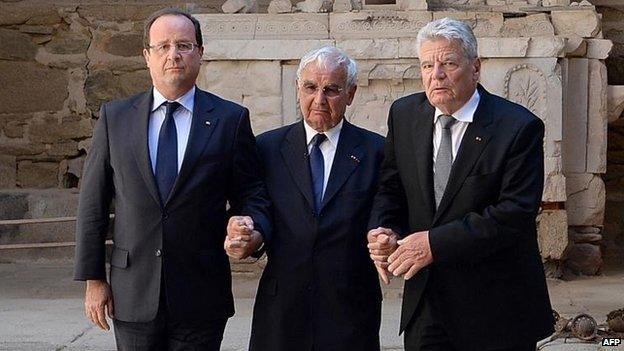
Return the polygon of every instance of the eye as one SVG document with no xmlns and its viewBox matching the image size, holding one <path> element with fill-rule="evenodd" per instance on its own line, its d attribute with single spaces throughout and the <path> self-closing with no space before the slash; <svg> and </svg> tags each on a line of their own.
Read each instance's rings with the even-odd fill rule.
<svg viewBox="0 0 624 351">
<path fill-rule="evenodd" d="M 423 63 L 422 65 L 421 63 L 421 68 L 424 69 L 429 69 L 433 68 L 433 65 L 429 63 Z"/>
<path fill-rule="evenodd" d="M 178 51 L 183 52 L 189 52 L 193 50 L 194 46 L 194 44 L 193 43 L 185 42 L 181 42 L 176 44 Z"/>
<path fill-rule="evenodd" d="M 166 43 L 162 44 L 160 44 L 156 46 L 156 51 L 160 53 L 165 53 L 169 51 L 171 46 L 170 44 Z"/>
<path fill-rule="evenodd" d="M 313 84 L 308 83 L 304 83 L 302 87 L 303 91 L 309 94 L 313 94 L 316 92 L 317 88 L 317 86 Z"/>
<path fill-rule="evenodd" d="M 342 90 L 343 89 L 337 86 L 328 86 L 323 89 L 325 95 L 329 97 L 334 97 L 339 96 Z"/>
</svg>

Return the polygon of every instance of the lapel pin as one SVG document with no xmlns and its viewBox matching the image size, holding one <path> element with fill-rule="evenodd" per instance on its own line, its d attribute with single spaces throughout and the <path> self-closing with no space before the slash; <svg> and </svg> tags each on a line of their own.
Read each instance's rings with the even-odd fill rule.
<svg viewBox="0 0 624 351">
<path fill-rule="evenodd" d="M 360 161 L 356 156 L 352 155 L 351 154 L 350 158 L 355 161 L 355 162 L 359 164 L 360 162 Z"/>
<path fill-rule="evenodd" d="M 205 121 L 205 125 L 210 126 L 211 124 L 211 122 L 209 121 Z"/>
<path fill-rule="evenodd" d="M 482 138 L 477 136 L 475 139 L 477 142 L 481 142 L 482 140 Z"/>
</svg>

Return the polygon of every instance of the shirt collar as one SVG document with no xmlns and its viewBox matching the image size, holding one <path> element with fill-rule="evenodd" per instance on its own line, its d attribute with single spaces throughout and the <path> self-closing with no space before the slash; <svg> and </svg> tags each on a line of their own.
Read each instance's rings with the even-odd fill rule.
<svg viewBox="0 0 624 351">
<path fill-rule="evenodd" d="M 473 119 L 480 100 L 478 89 L 475 89 L 475 91 L 469 100 L 458 110 L 451 115 L 457 120 L 463 122 L 472 123 Z M 439 116 L 445 114 L 436 107 L 434 117 L 434 123 L 437 122 Z"/>
<path fill-rule="evenodd" d="M 177 99 L 175 101 L 181 104 L 184 108 L 192 113 L 194 107 L 194 103 L 195 85 L 189 91 Z M 164 102 L 168 101 L 158 90 L 155 86 L 153 89 L 153 103 L 151 111 L 152 112 L 159 108 Z"/>
<path fill-rule="evenodd" d="M 343 118 L 337 125 L 326 131 L 324 133 L 331 144 L 335 147 L 337 147 L 338 142 L 341 129 L 342 129 L 344 119 Z M 306 134 L 306 145 L 309 145 L 312 139 L 319 132 L 310 127 L 304 120 L 304 126 Z"/>
</svg>

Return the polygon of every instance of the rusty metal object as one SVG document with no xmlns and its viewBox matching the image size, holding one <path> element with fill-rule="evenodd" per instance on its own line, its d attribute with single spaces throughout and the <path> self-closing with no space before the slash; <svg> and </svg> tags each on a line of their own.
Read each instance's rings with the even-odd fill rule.
<svg viewBox="0 0 624 351">
<path fill-rule="evenodd" d="M 570 328 L 572 333 L 574 337 L 587 341 L 594 340 L 597 335 L 597 324 L 596 320 L 592 317 L 586 314 L 580 314 L 573 319 L 570 323 Z"/>
<path fill-rule="evenodd" d="M 608 314 L 607 315 L 607 324 L 609 328 L 610 331 L 621 333 L 624 333 L 624 308 L 621 309 L 612 311 Z"/>
</svg>

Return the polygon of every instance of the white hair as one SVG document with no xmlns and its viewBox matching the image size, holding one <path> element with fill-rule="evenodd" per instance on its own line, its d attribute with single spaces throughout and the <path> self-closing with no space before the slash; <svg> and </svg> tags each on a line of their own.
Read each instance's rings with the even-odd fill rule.
<svg viewBox="0 0 624 351">
<path fill-rule="evenodd" d="M 333 46 L 324 46 L 322 47 L 311 51 L 304 55 L 301 60 L 297 72 L 297 78 L 300 82 L 302 73 L 306 66 L 311 63 L 315 63 L 317 66 L 334 69 L 341 67 L 345 69 L 347 75 L 346 82 L 346 88 L 350 88 L 355 86 L 357 81 L 357 63 L 345 53 L 345 52 L 338 48 Z"/>
<path fill-rule="evenodd" d="M 468 59 L 476 59 L 478 56 L 478 50 L 477 41 L 471 28 L 464 22 L 445 17 L 431 22 L 426 25 L 418 32 L 416 44 L 419 56 L 420 56 L 420 49 L 423 42 L 440 39 L 453 40 L 459 43 L 465 54 Z"/>
</svg>

